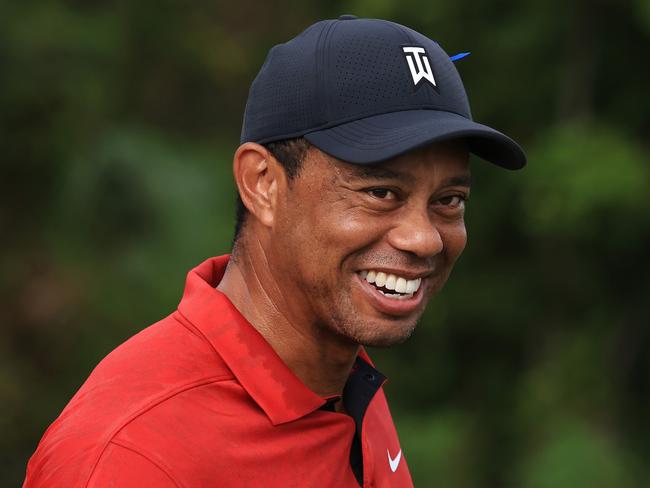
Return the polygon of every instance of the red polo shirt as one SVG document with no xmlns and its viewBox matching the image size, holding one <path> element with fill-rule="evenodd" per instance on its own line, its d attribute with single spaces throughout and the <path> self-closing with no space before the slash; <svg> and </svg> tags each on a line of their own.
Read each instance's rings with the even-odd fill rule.
<svg viewBox="0 0 650 488">
<path fill-rule="evenodd" d="M 184 295 L 177 311 L 126 341 L 101 362 L 44 435 L 28 464 L 24 487 L 247 487 L 251 486 L 304 487 L 359 487 L 357 476 L 363 480 L 363 487 L 394 487 L 413 486 L 381 386 L 385 378 L 373 368 L 366 354 L 362 351 L 342 394 L 348 415 L 329 410 L 332 404 L 308 389 L 223 294 L 216 290 L 229 257 L 223 256 L 206 260 L 188 274 Z"/>
</svg>

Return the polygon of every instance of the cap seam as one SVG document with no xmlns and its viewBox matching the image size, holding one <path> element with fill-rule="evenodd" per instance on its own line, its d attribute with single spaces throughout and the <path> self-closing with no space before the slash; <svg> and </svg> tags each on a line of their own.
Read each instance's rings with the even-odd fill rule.
<svg viewBox="0 0 650 488">
<path fill-rule="evenodd" d="M 323 28 L 315 45 L 317 64 L 315 72 L 317 87 L 318 87 L 316 96 L 320 101 L 320 106 L 322 103 L 324 109 L 322 113 L 324 116 L 325 120 L 329 119 L 330 113 L 330 103 L 329 98 L 327 95 L 327 88 L 328 78 L 327 76 L 329 60 L 327 58 L 327 44 L 329 40 L 330 34 L 336 27 L 338 23 L 336 20 L 332 20 Z M 318 68 L 319 68 L 318 63 L 322 64 L 324 76 L 321 78 Z"/>
</svg>

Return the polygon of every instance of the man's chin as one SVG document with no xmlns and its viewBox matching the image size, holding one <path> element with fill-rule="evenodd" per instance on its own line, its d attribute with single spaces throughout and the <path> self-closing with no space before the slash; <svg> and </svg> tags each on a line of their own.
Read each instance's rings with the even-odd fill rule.
<svg viewBox="0 0 650 488">
<path fill-rule="evenodd" d="M 350 330 L 346 335 L 356 343 L 363 346 L 383 348 L 388 347 L 402 343 L 409 339 L 416 327 L 420 317 L 419 313 L 417 317 L 413 317 L 397 319 L 390 319 L 370 320 L 362 324 L 356 324 L 355 330 Z"/>
<path fill-rule="evenodd" d="M 383 348 L 387 348 L 393 346 L 398 345 L 408 340 L 412 334 L 414 329 L 411 329 L 408 334 L 398 336 L 384 337 L 376 337 L 366 340 L 363 342 L 359 342 L 359 345 L 366 347 Z"/>
</svg>

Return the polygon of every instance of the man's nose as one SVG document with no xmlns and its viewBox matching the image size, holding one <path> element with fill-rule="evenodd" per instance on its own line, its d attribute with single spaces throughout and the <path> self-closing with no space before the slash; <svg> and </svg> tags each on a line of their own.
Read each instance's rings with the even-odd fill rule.
<svg viewBox="0 0 650 488">
<path fill-rule="evenodd" d="M 412 253 L 422 258 L 426 258 L 439 254 L 443 249 L 443 242 L 441 234 L 435 224 L 431 219 L 427 211 L 414 210 L 406 215 L 401 216 L 399 222 L 388 234 L 388 241 L 395 248 L 404 251 Z"/>
</svg>

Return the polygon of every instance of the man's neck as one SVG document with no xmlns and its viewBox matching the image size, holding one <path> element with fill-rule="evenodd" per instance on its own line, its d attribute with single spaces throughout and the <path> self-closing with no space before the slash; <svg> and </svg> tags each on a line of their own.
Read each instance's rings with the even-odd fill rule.
<svg viewBox="0 0 650 488">
<path fill-rule="evenodd" d="M 327 329 L 316 325 L 311 317 L 301 316 L 285 300 L 277 286 L 273 287 L 274 282 L 265 259 L 252 260 L 247 253 L 242 252 L 228 262 L 224 277 L 216 288 L 226 295 L 243 316 L 266 340 L 285 363 L 303 383 L 313 391 L 323 397 L 341 394 L 344 386 L 359 350 L 359 345 L 346 343 Z M 264 264 L 255 266 L 253 261 Z"/>
</svg>

